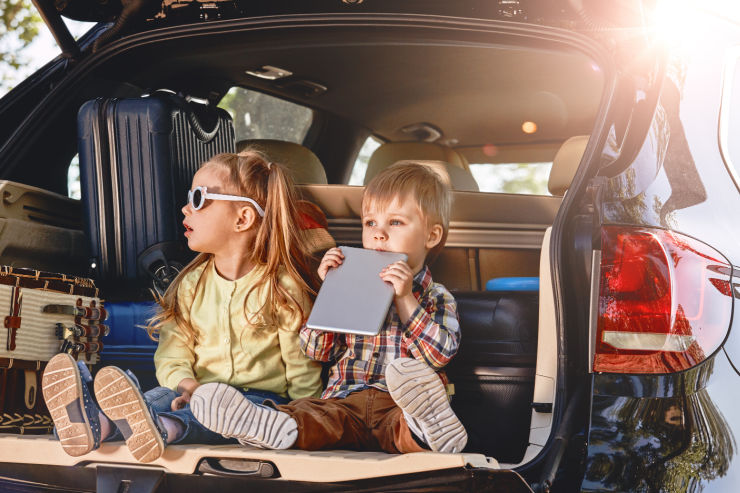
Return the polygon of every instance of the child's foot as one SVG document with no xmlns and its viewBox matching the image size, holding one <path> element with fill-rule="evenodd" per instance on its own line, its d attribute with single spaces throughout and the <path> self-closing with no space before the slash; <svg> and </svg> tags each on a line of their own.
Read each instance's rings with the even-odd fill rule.
<svg viewBox="0 0 740 493">
<path fill-rule="evenodd" d="M 241 444 L 270 449 L 286 449 L 292 446 L 297 437 L 297 423 L 289 414 L 271 408 L 250 402 L 240 391 L 233 387 L 222 383 L 209 383 L 197 387 L 190 400 L 191 411 L 198 421 L 207 428 L 228 438 L 237 438 Z"/>
<path fill-rule="evenodd" d="M 69 354 L 61 353 L 51 358 L 46 367 L 42 379 L 42 391 L 47 407 L 54 422 L 59 440 L 65 452 L 72 456 L 80 456 L 98 448 L 101 436 L 99 415 L 100 410 L 93 400 L 81 373 L 76 361 Z M 91 379 L 88 371 L 84 376 Z"/>
<path fill-rule="evenodd" d="M 462 451 L 467 442 L 467 435 L 463 426 L 450 406 L 444 387 L 438 375 L 424 362 L 409 358 L 400 358 L 391 362 L 386 371 L 386 380 L 391 397 L 403 411 L 409 427 L 435 452 L 456 453 Z"/>
<path fill-rule="evenodd" d="M 95 377 L 94 385 L 96 399 L 105 414 L 120 430 L 132 455 L 140 462 L 150 462 L 160 457 L 164 451 L 167 435 L 163 428 L 159 426 L 157 416 L 148 406 L 136 382 L 120 368 L 110 366 L 101 369 Z"/>
</svg>

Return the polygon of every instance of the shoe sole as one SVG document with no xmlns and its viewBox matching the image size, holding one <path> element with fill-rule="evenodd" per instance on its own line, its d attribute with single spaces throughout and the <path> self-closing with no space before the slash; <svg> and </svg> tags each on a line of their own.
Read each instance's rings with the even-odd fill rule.
<svg viewBox="0 0 740 493">
<path fill-rule="evenodd" d="M 84 406 L 82 380 L 75 360 L 68 354 L 57 354 L 48 362 L 42 377 L 42 392 L 48 409 L 55 426 L 59 440 L 65 452 L 71 456 L 78 456 L 88 453 L 94 448 L 94 436 Z M 72 409 L 76 406 L 83 422 L 73 422 L 67 410 Z"/>
<path fill-rule="evenodd" d="M 165 448 L 165 444 L 149 411 L 146 403 L 136 385 L 122 370 L 116 367 L 104 367 L 97 374 L 94 381 L 95 394 L 98 404 L 107 417 L 117 425 L 124 435 L 127 447 L 136 460 L 146 463 L 155 460 L 161 456 Z"/>
<path fill-rule="evenodd" d="M 408 358 L 402 358 L 393 361 L 386 370 L 386 382 L 391 396 L 398 406 L 415 419 L 425 434 L 423 438 L 434 452 L 455 453 L 462 451 L 467 442 L 467 434 L 464 427 L 455 414 L 450 405 L 443 385 L 438 375 L 422 361 Z"/>
<path fill-rule="evenodd" d="M 210 430 L 229 438 L 234 437 L 247 444 L 264 448 L 275 449 L 285 449 L 293 445 L 297 436 L 297 425 L 294 419 L 286 413 L 262 406 L 255 405 L 242 395 L 240 391 L 233 387 L 222 383 L 208 383 L 198 387 L 193 394 L 190 401 L 190 407 L 193 414 L 200 423 Z"/>
</svg>

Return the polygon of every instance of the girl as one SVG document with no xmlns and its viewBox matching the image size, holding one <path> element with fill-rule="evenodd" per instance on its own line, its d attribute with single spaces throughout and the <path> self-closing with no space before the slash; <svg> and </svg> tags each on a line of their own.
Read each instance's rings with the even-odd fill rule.
<svg viewBox="0 0 740 493">
<path fill-rule="evenodd" d="M 227 443 L 231 440 L 204 428 L 191 414 L 189 403 L 193 391 L 202 383 L 224 382 L 238 389 L 249 401 L 261 403 L 268 399 L 280 404 L 300 397 L 317 396 L 321 393 L 320 365 L 302 355 L 298 333 L 310 309 L 309 288 L 302 276 L 308 272 L 303 242 L 299 241 L 298 213 L 291 181 L 281 166 L 269 162 L 259 153 L 248 150 L 237 154 L 218 154 L 203 165 L 195 175 L 183 211 L 188 247 L 200 254 L 178 275 L 161 300 L 162 310 L 148 325 L 150 337 L 158 336 L 159 343 L 154 358 L 157 379 L 162 386 L 141 394 L 135 376 L 116 367 L 103 367 L 95 377 L 94 392 L 99 408 L 86 387 L 92 379 L 83 364 L 78 366 L 68 354 L 57 354 L 48 364 L 43 379 L 43 393 L 65 452 L 76 457 L 97 448 L 101 442 L 123 438 L 134 457 L 144 463 L 160 458 L 167 443 Z"/>
</svg>

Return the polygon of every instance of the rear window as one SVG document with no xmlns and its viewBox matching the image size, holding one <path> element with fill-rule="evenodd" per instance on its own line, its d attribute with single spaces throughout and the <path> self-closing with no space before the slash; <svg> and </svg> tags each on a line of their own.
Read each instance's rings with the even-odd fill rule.
<svg viewBox="0 0 740 493">
<path fill-rule="evenodd" d="M 470 170 L 481 192 L 544 195 L 550 195 L 547 185 L 552 164 L 551 162 L 541 162 L 539 163 L 470 163 Z"/>
<path fill-rule="evenodd" d="M 233 118 L 236 141 L 248 139 L 272 139 L 293 142 L 301 145 L 313 121 L 313 111 L 306 107 L 273 96 L 239 87 L 232 87 L 219 103 L 219 107 L 229 112 Z"/>
<path fill-rule="evenodd" d="M 81 199 L 81 184 L 80 177 L 79 154 L 75 154 L 69 165 L 67 175 L 67 191 L 68 197 L 75 199 Z"/>
<path fill-rule="evenodd" d="M 382 143 L 376 138 L 370 135 L 366 140 L 359 152 L 354 163 L 348 185 L 362 186 L 364 184 L 364 180 L 367 169 L 369 159 L 372 154 Z"/>
</svg>

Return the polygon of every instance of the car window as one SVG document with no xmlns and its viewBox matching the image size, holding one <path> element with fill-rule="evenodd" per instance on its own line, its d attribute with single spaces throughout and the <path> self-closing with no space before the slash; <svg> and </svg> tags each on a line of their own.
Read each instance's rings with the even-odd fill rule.
<svg viewBox="0 0 740 493">
<path fill-rule="evenodd" d="M 69 165 L 67 175 L 67 194 L 70 198 L 77 199 L 81 199 L 80 171 L 79 160 L 79 154 L 75 154 Z"/>
<path fill-rule="evenodd" d="M 302 144 L 313 120 L 313 111 L 306 107 L 259 92 L 239 87 L 232 87 L 219 103 L 219 107 L 228 111 L 233 118 L 236 141 L 247 139 L 273 139 L 287 141 Z"/>
<path fill-rule="evenodd" d="M 720 145 L 726 165 L 736 184 L 740 189 L 740 141 L 737 137 L 740 133 L 740 47 L 735 47 L 728 59 L 725 73 L 724 90 L 720 120 Z"/>
<path fill-rule="evenodd" d="M 470 169 L 478 185 L 480 192 L 525 194 L 550 195 L 547 185 L 552 162 L 541 162 L 539 163 L 470 163 Z"/>
<path fill-rule="evenodd" d="M 376 138 L 370 135 L 364 143 L 360 150 L 353 166 L 351 175 L 349 180 L 348 185 L 362 186 L 364 182 L 364 178 L 366 173 L 369 159 L 372 153 L 383 143 Z"/>
</svg>

